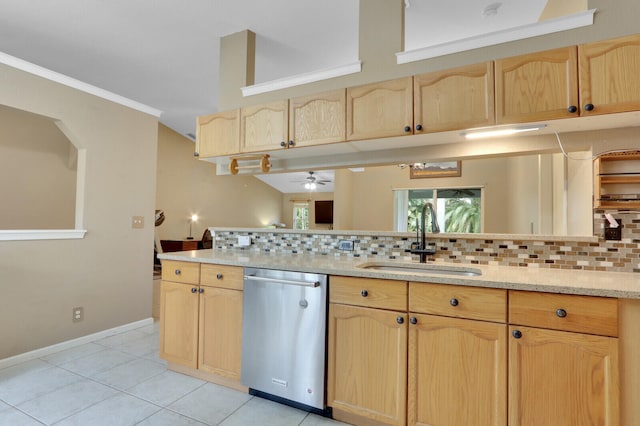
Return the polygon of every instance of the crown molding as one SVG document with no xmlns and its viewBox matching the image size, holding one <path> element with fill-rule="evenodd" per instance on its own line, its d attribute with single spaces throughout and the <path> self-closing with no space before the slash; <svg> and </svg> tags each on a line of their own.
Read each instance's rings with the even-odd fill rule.
<svg viewBox="0 0 640 426">
<path fill-rule="evenodd" d="M 557 18 L 477 36 L 462 39 L 440 44 L 412 50 L 396 53 L 397 64 L 403 64 L 474 49 L 538 36 L 582 27 L 592 25 L 596 9 L 591 9 L 586 11 L 564 16 Z"/>
<path fill-rule="evenodd" d="M 43 78 L 81 91 L 101 98 L 133 109 L 156 117 L 161 117 L 162 111 L 124 97 L 73 78 L 7 54 L 0 51 L 0 63 Z"/>
</svg>

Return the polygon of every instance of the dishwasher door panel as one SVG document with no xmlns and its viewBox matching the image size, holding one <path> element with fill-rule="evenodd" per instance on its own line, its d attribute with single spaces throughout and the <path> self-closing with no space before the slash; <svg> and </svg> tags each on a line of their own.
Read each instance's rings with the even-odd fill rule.
<svg viewBox="0 0 640 426">
<path fill-rule="evenodd" d="M 320 409 L 324 409 L 325 391 L 325 365 L 327 282 L 326 276 L 320 275 L 246 268 L 244 290 L 242 363 L 241 380 L 244 385 L 256 390 Z M 317 287 L 292 284 L 291 281 L 319 282 Z M 252 280 L 251 276 L 277 279 L 264 282 Z"/>
</svg>

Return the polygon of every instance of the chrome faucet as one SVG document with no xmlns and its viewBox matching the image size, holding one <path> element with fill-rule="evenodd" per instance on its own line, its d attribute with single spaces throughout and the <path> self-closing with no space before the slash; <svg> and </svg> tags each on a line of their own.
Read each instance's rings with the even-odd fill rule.
<svg viewBox="0 0 640 426">
<path fill-rule="evenodd" d="M 426 263 L 426 259 L 427 255 L 432 255 L 436 253 L 436 248 L 426 248 L 426 221 L 427 209 L 431 217 L 431 233 L 439 233 L 440 231 L 437 221 L 436 215 L 432 203 L 426 202 L 423 206 L 420 219 L 420 242 L 412 244 L 412 248 L 410 249 L 410 253 L 415 254 L 419 254 L 420 263 Z"/>
</svg>

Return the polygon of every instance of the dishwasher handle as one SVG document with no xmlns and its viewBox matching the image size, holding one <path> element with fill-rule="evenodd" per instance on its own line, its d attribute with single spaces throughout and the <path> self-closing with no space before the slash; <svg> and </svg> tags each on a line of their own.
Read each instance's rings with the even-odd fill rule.
<svg viewBox="0 0 640 426">
<path fill-rule="evenodd" d="M 310 287 L 316 287 L 320 286 L 320 282 L 316 281 L 315 282 L 296 280 L 291 280 L 272 278 L 264 277 L 260 277 L 252 275 L 244 275 L 244 279 L 247 280 L 266 282 L 279 283 L 283 284 Z"/>
</svg>

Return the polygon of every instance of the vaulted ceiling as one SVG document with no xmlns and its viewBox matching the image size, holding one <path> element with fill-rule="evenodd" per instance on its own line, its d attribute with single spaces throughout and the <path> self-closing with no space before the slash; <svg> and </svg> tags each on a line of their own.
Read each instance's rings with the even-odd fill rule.
<svg viewBox="0 0 640 426">
<path fill-rule="evenodd" d="M 0 51 L 163 111 L 160 121 L 181 134 L 195 134 L 195 117 L 217 111 L 219 56 L 219 40 L 223 36 L 246 29 L 256 32 L 256 83 L 351 63 L 358 59 L 358 22 L 359 0 L 86 0 L 0 0 Z M 407 10 L 414 14 L 407 17 L 407 45 L 411 47 L 412 34 L 439 42 L 456 37 L 467 37 L 474 28 L 483 31 L 537 19 L 547 0 L 483 0 L 450 0 L 438 2 L 431 0 L 406 0 Z M 483 15 L 486 7 L 496 4 L 503 22 L 499 24 Z"/>
</svg>

